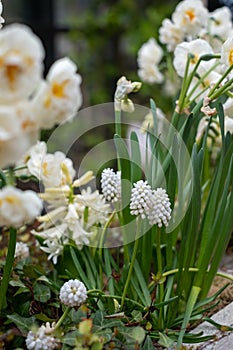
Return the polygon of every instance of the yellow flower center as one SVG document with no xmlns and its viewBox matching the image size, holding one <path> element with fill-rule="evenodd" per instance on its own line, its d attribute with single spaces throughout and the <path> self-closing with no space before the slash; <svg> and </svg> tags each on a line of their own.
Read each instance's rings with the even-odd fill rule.
<svg viewBox="0 0 233 350">
<path fill-rule="evenodd" d="M 46 176 L 47 174 L 48 176 L 48 163 L 47 162 L 43 162 L 42 167 L 43 174 Z"/>
<path fill-rule="evenodd" d="M 228 56 L 228 59 L 230 66 L 233 64 L 233 49 L 231 49 Z"/>
<path fill-rule="evenodd" d="M 191 22 L 195 19 L 196 15 L 195 17 L 195 13 L 194 10 L 190 10 L 192 9 L 185 11 L 185 13 L 189 18 Z"/>
<path fill-rule="evenodd" d="M 65 96 L 64 89 L 65 91 L 65 86 L 67 85 L 68 81 L 69 80 L 66 80 L 61 83 L 62 84 L 54 83 L 52 85 L 52 93 L 55 97 L 60 98 L 64 98 Z"/>
</svg>

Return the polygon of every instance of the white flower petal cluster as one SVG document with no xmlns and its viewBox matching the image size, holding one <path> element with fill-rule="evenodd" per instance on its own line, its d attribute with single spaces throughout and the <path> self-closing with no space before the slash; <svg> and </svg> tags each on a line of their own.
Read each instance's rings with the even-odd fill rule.
<svg viewBox="0 0 233 350">
<path fill-rule="evenodd" d="M 45 81 L 43 75 L 44 66 L 43 61 L 45 56 L 45 52 L 41 40 L 33 32 L 30 28 L 22 24 L 12 24 L 3 28 L 0 32 L 0 76 L 1 80 L 0 93 L 0 166 L 2 168 L 13 165 L 17 162 L 40 137 L 40 129 L 50 128 L 73 117 L 82 104 L 82 95 L 80 89 L 81 79 L 80 75 L 76 73 L 76 66 L 71 60 L 66 57 L 56 61 L 51 67 Z M 2 10 L 2 2 L 0 2 L 0 28 L 3 21 L 1 16 Z"/>
<path fill-rule="evenodd" d="M 17 261 L 23 260 L 27 258 L 29 255 L 29 248 L 27 244 L 22 242 L 18 242 L 17 241 L 15 250 L 15 254 L 14 256 Z"/>
<path fill-rule="evenodd" d="M 103 224 L 104 225 L 108 219 L 110 207 L 105 201 L 104 196 L 97 191 L 92 191 L 91 186 L 81 190 L 81 193 L 75 194 L 74 191 L 77 187 L 85 185 L 93 179 L 93 173 L 89 171 L 68 185 L 53 187 L 45 187 L 44 192 L 40 193 L 40 197 L 46 201 L 47 214 L 36 218 L 41 223 L 37 229 L 31 232 L 44 240 L 41 249 L 48 254 L 48 259 L 52 259 L 53 263 L 56 264 L 59 257 L 62 253 L 65 245 L 72 241 L 80 250 L 85 245 L 90 244 L 90 241 L 96 231 L 96 227 Z M 43 144 L 39 145 L 36 146 L 43 151 L 45 149 Z M 39 164 L 36 157 L 34 165 Z M 54 173 L 55 179 L 53 184 L 56 184 L 56 174 Z M 57 177 L 59 177 L 58 172 Z"/>
<path fill-rule="evenodd" d="M 171 218 L 171 207 L 170 209 L 171 204 L 168 196 L 165 190 L 161 188 L 157 188 L 156 190 L 152 190 L 151 186 L 146 181 L 140 180 L 135 183 L 131 193 L 130 207 L 130 211 L 131 215 L 136 215 L 136 216 L 140 215 L 142 219 L 148 218 L 150 225 L 158 225 L 159 228 L 163 225 L 167 226 L 169 221 Z"/>
<path fill-rule="evenodd" d="M 23 225 L 31 223 L 40 213 L 42 209 L 42 202 L 36 193 L 30 190 L 24 191 L 11 186 L 6 186 L 0 190 L 0 226 L 12 226 L 17 228 Z"/>
<path fill-rule="evenodd" d="M 80 281 L 76 279 L 72 279 L 64 283 L 60 290 L 60 294 L 59 296 L 62 303 L 67 306 L 72 307 L 78 307 L 86 301 L 87 297 L 87 291 L 85 285 Z"/>
<path fill-rule="evenodd" d="M 208 23 L 209 13 L 201 0 L 195 0 L 195 2 L 191 0 L 186 0 L 179 2 L 172 16 L 172 19 L 176 26 L 182 28 L 182 30 L 186 36 L 191 36 L 198 35 L 202 27 L 207 27 Z"/>
<path fill-rule="evenodd" d="M 70 120 L 74 117 L 77 111 L 80 107 L 82 103 L 82 96 L 80 86 L 82 80 L 80 75 L 76 73 L 77 66 L 67 57 L 57 60 L 51 67 L 48 73 L 47 78 L 40 86 L 37 93 L 34 98 L 33 103 L 35 114 L 37 114 L 41 127 L 48 129 L 69 119 Z"/>
<path fill-rule="evenodd" d="M 168 226 L 169 221 L 171 218 L 171 207 L 170 209 L 171 204 L 168 195 L 164 189 L 162 188 L 158 188 L 155 190 L 153 190 L 150 196 L 149 200 L 149 204 L 148 219 L 150 224 L 153 225 L 158 225 L 158 227 L 162 227 L 162 225 Z"/>
<path fill-rule="evenodd" d="M 188 57 L 188 55 L 191 55 L 192 57 L 190 61 L 189 68 L 189 73 L 193 70 L 198 60 L 202 55 L 209 54 L 213 54 L 213 52 L 212 48 L 209 43 L 205 40 L 201 39 L 196 39 L 189 42 L 184 42 L 178 45 L 175 50 L 174 53 L 174 59 L 173 64 L 175 69 L 177 73 L 180 77 L 184 77 L 185 70 Z M 209 67 L 209 62 L 201 62 L 199 69 L 198 67 L 198 73 L 202 68 L 202 70 Z"/>
<path fill-rule="evenodd" d="M 45 187 L 58 187 L 63 186 L 72 182 L 76 173 L 73 167 L 73 163 L 71 159 L 67 158 L 63 152 L 58 151 L 53 154 L 47 153 L 47 147 L 45 142 L 39 142 L 28 151 L 28 157 L 27 166 L 30 174 L 34 175 L 36 177 L 42 182 Z"/>
<path fill-rule="evenodd" d="M 44 50 L 40 39 L 34 34 L 30 28 L 22 24 L 14 24 L 4 27 L 0 32 L 0 76 L 1 80 L 0 95 L 0 103 L 5 104 L 14 103 L 21 100 L 29 98 L 38 86 L 42 79 L 43 68 Z"/>
<path fill-rule="evenodd" d="M 159 40 L 161 43 L 166 45 L 168 52 L 173 52 L 178 44 L 183 42 L 190 41 L 200 38 L 204 39 L 209 42 L 214 52 L 219 52 L 223 43 L 227 38 L 232 36 L 233 28 L 231 13 L 228 7 L 224 6 L 212 12 L 209 12 L 201 0 L 183 0 L 178 3 L 172 15 L 171 19 L 166 18 L 162 21 L 162 25 L 159 29 Z"/>
<path fill-rule="evenodd" d="M 161 83 L 163 80 L 163 76 L 158 67 L 159 62 L 160 63 L 163 56 L 163 51 L 162 49 L 154 38 L 150 38 L 147 42 L 142 45 L 138 52 L 137 62 L 139 67 L 138 72 L 139 77 L 145 82 L 152 84 L 153 83 Z"/>
<path fill-rule="evenodd" d="M 130 211 L 131 215 L 140 215 L 142 219 L 145 219 L 148 214 L 149 208 L 148 198 L 150 197 L 152 191 L 151 187 L 147 182 L 147 181 L 140 180 L 133 184 L 134 187 L 132 189 L 130 203 Z"/>
<path fill-rule="evenodd" d="M 107 202 L 118 202 L 121 196 L 121 173 L 119 172 L 114 172 L 114 170 L 110 168 L 107 168 L 102 171 L 101 178 L 101 186 L 103 195 Z"/>
<path fill-rule="evenodd" d="M 221 51 L 221 62 L 224 66 L 229 67 L 233 65 L 233 37 L 230 37 L 223 43 Z"/>
<path fill-rule="evenodd" d="M 48 350 L 59 349 L 60 347 L 60 341 L 53 335 L 55 324 L 51 324 L 53 325 L 51 327 L 48 321 L 46 325 L 42 325 L 38 330 L 34 331 L 29 331 L 29 332 L 26 339 L 26 345 L 28 350 Z"/>
</svg>

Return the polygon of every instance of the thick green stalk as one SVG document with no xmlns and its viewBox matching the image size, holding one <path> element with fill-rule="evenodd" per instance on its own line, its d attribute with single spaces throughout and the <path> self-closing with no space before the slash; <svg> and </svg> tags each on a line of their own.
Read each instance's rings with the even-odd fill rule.
<svg viewBox="0 0 233 350">
<path fill-rule="evenodd" d="M 3 276 L 0 288 L 0 313 L 6 304 L 6 295 L 10 278 L 13 264 L 15 251 L 16 241 L 17 230 L 15 228 L 11 227 L 10 228 L 9 233 L 10 235 L 6 260 L 6 263 L 3 272 Z"/>
<path fill-rule="evenodd" d="M 58 329 L 61 325 L 68 315 L 72 308 L 73 307 L 67 307 L 64 312 L 60 319 L 58 320 L 56 324 L 55 329 Z"/>
</svg>

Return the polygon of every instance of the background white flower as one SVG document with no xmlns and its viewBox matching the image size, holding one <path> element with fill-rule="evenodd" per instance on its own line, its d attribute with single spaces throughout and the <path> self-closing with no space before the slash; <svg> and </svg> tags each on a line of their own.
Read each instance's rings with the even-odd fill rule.
<svg viewBox="0 0 233 350">
<path fill-rule="evenodd" d="M 0 32 L 0 77 L 1 81 L 0 90 L 0 103 L 14 103 L 19 100 L 29 97 L 34 92 L 42 78 L 43 70 L 44 49 L 40 40 L 32 31 L 30 28 L 22 24 L 12 24 L 3 28 Z"/>
<path fill-rule="evenodd" d="M 40 213 L 42 209 L 42 203 L 40 199 L 36 193 L 30 190 L 24 191 L 11 186 L 7 186 L 0 190 L 0 226 L 13 226 L 17 228 L 25 224 L 31 223 Z"/>
</svg>

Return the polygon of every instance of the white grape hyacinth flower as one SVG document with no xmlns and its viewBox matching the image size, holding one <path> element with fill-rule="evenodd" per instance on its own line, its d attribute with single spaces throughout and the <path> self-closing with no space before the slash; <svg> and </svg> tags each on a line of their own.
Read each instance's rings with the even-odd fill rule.
<svg viewBox="0 0 233 350">
<path fill-rule="evenodd" d="M 59 349 L 60 347 L 60 341 L 53 334 L 55 327 L 55 323 L 53 323 L 51 327 L 49 322 L 47 322 L 46 325 L 43 325 L 36 330 L 30 330 L 28 334 L 25 342 L 28 350 L 48 350 Z"/>
<path fill-rule="evenodd" d="M 142 219 L 145 219 L 147 215 L 149 209 L 148 202 L 148 198 L 150 198 L 152 191 L 151 187 L 147 182 L 147 181 L 140 180 L 133 184 L 133 186 L 134 186 L 131 192 L 130 207 L 130 211 L 131 215 L 136 215 L 136 216 L 140 215 Z"/>
<path fill-rule="evenodd" d="M 85 285 L 80 281 L 76 279 L 72 279 L 64 283 L 60 290 L 60 295 L 59 295 L 61 302 L 65 305 L 69 307 L 78 307 L 86 301 L 87 297 L 87 291 Z"/>
<path fill-rule="evenodd" d="M 29 248 L 27 244 L 22 242 L 18 242 L 17 241 L 15 250 L 15 254 L 14 256 L 17 261 L 20 261 L 26 259 L 29 255 Z"/>
<path fill-rule="evenodd" d="M 105 168 L 107 169 L 104 169 L 101 175 L 101 186 L 103 195 L 107 202 L 118 202 L 121 196 L 121 174 L 122 173 L 118 172 L 115 173 L 113 169 L 109 168 Z"/>
<path fill-rule="evenodd" d="M 162 225 L 168 226 L 169 221 L 171 218 L 171 204 L 168 195 L 165 190 L 165 189 L 161 188 L 157 188 L 157 189 L 152 191 L 148 199 L 148 203 L 149 209 L 147 213 L 148 219 L 150 224 L 153 225 L 158 225 L 158 227 L 162 227 Z"/>
<path fill-rule="evenodd" d="M 14 103 L 20 100 L 29 98 L 35 90 L 42 79 L 43 71 L 43 61 L 45 54 L 43 46 L 39 38 L 34 34 L 30 28 L 22 24 L 12 24 L 3 28 L 0 32 L 0 77 L 1 81 L 0 92 L 0 102 L 6 104 Z"/>
<path fill-rule="evenodd" d="M 36 193 L 30 190 L 24 191 L 11 186 L 6 186 L 0 190 L 0 226 L 12 226 L 17 228 L 23 225 L 31 223 L 36 217 L 40 214 L 43 207 L 41 200 Z"/>
</svg>

